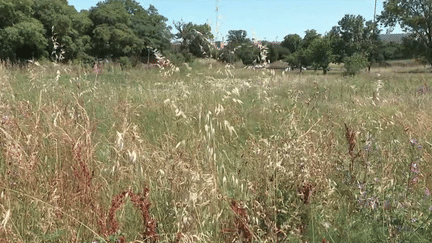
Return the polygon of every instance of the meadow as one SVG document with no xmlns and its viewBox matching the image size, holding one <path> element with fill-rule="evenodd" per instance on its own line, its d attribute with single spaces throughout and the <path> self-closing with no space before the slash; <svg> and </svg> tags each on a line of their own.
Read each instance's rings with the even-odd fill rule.
<svg viewBox="0 0 432 243">
<path fill-rule="evenodd" d="M 385 68 L 376 67 L 355 76 L 343 76 L 341 71 L 333 71 L 326 75 L 309 70 L 302 74 L 277 70 L 252 70 L 234 67 L 215 62 L 200 60 L 188 66 L 160 69 L 136 68 L 123 71 L 118 65 L 107 64 L 97 71 L 79 66 L 35 62 L 22 69 L 3 63 L 0 69 L 0 242 L 429 242 L 432 237 L 432 204 L 430 190 L 432 186 L 432 99 L 429 87 L 431 74 L 424 66 L 398 65 Z"/>
</svg>

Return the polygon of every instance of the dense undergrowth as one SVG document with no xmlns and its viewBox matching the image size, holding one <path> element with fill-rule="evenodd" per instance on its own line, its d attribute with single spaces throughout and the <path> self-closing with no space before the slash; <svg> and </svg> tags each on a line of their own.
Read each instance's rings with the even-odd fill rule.
<svg viewBox="0 0 432 243">
<path fill-rule="evenodd" d="M 429 73 L 411 73 L 393 69 L 377 69 L 352 77 L 344 77 L 338 73 L 326 75 L 289 73 L 267 70 L 236 69 L 216 63 L 202 63 L 170 69 L 146 69 L 122 70 L 114 65 L 107 65 L 97 72 L 75 66 L 39 65 L 35 63 L 25 69 L 0 68 L 0 191 L 0 237 L 8 242 L 90 242 L 94 241 L 195 242 L 427 242 L 432 238 L 431 224 L 432 120 L 431 96 L 428 85 Z"/>
</svg>

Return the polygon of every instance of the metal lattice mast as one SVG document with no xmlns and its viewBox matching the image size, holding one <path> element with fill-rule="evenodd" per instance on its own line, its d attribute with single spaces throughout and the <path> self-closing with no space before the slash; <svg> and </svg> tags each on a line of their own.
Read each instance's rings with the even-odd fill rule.
<svg viewBox="0 0 432 243">
<path fill-rule="evenodd" d="M 216 14 L 216 31 L 215 40 L 219 40 L 220 42 L 219 37 L 219 33 L 220 25 L 219 21 L 220 17 L 219 12 L 219 4 L 220 0 L 216 0 L 215 8 Z"/>
<path fill-rule="evenodd" d="M 374 18 L 373 23 L 376 24 L 376 10 L 377 0 L 375 0 L 374 14 Z"/>
</svg>

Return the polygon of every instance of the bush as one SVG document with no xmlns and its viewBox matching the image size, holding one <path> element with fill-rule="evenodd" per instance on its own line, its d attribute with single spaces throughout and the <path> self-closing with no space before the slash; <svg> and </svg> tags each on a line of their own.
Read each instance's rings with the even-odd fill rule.
<svg viewBox="0 0 432 243">
<path fill-rule="evenodd" d="M 133 63 L 131 59 L 130 58 L 126 56 L 121 56 L 123 57 L 120 57 L 119 61 L 122 69 L 129 69 L 133 67 Z"/>
<path fill-rule="evenodd" d="M 72 61 L 75 63 L 82 65 L 86 67 L 92 67 L 95 61 L 95 58 L 83 52 L 79 52 L 77 55 L 76 59 Z"/>
<path fill-rule="evenodd" d="M 219 60 L 223 62 L 229 63 L 233 63 L 237 61 L 238 61 L 238 59 L 236 55 L 227 47 L 226 47 L 220 51 L 218 57 Z"/>
<path fill-rule="evenodd" d="M 184 63 L 191 63 L 195 61 L 195 57 L 190 53 L 184 52 L 177 52 L 171 51 L 173 52 L 166 52 L 165 54 L 167 58 L 171 61 L 171 63 L 177 66 L 181 65 Z"/>
<path fill-rule="evenodd" d="M 259 49 L 252 47 L 254 46 L 248 45 L 243 45 L 242 47 L 236 50 L 236 53 L 238 56 L 242 61 L 244 65 L 251 65 L 257 60 L 259 60 Z"/>
<path fill-rule="evenodd" d="M 214 48 L 212 48 L 210 52 L 210 54 L 211 58 L 216 59 L 218 58 L 219 54 L 219 53 L 218 49 Z"/>
<path fill-rule="evenodd" d="M 358 53 L 354 53 L 351 57 L 346 57 L 344 60 L 344 64 L 345 70 L 346 68 L 345 74 L 350 75 L 354 75 L 360 71 L 362 69 L 366 68 L 368 63 L 368 61 L 366 57 L 362 54 Z"/>
</svg>

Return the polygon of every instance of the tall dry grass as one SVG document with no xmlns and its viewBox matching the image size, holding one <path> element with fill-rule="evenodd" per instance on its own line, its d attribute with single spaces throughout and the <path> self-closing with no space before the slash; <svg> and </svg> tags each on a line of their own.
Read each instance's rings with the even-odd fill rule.
<svg viewBox="0 0 432 243">
<path fill-rule="evenodd" d="M 429 73 L 414 73 L 380 69 L 354 77 L 344 77 L 337 73 L 324 76 L 313 73 L 298 74 L 271 70 L 238 69 L 220 64 L 202 61 L 191 65 L 176 68 L 123 70 L 114 64 L 106 64 L 96 73 L 91 69 L 74 66 L 32 63 L 25 69 L 0 67 L 0 137 L 1 145 L 0 168 L 0 237 L 7 242 L 46 242 L 55 241 L 78 242 L 104 241 L 185 242 L 329 242 L 427 241 L 430 237 L 431 140 L 430 92 L 417 92 L 419 85 L 429 86 Z"/>
</svg>

